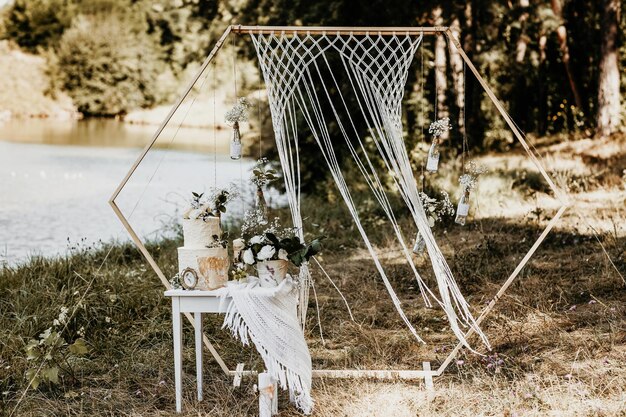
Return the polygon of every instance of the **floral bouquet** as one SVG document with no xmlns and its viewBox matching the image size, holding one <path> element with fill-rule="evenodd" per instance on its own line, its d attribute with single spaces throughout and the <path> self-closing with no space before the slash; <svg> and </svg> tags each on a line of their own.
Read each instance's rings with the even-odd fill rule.
<svg viewBox="0 0 626 417">
<path fill-rule="evenodd" d="M 232 126 L 233 130 L 233 135 L 230 144 L 230 155 L 231 159 L 236 160 L 240 159 L 242 155 L 242 148 L 241 135 L 239 123 L 248 120 L 248 110 L 250 105 L 246 98 L 243 97 L 238 99 L 235 105 L 225 115 L 225 120 L 228 125 Z"/>
<path fill-rule="evenodd" d="M 183 214 L 183 218 L 188 219 L 201 219 L 206 221 L 208 218 L 215 217 L 220 217 L 222 213 L 226 213 L 226 204 L 233 200 L 237 194 L 236 190 L 231 188 L 232 189 L 213 189 L 209 195 L 204 199 L 204 193 L 192 192 L 192 198 L 190 204 L 190 208 Z"/>
<path fill-rule="evenodd" d="M 281 260 L 288 261 L 299 267 L 305 262 L 318 253 L 321 249 L 321 238 L 316 238 L 309 244 L 303 244 L 297 236 L 279 238 L 274 234 L 269 232 L 262 235 L 257 235 L 248 240 L 242 252 L 242 261 L 248 265 L 253 265 L 260 262 L 275 260 Z"/>
<path fill-rule="evenodd" d="M 226 112 L 225 116 L 225 120 L 231 127 L 238 123 L 247 121 L 249 116 L 248 113 L 248 109 L 250 108 L 250 104 L 245 97 L 239 97 L 235 105 L 230 110 Z"/>
<path fill-rule="evenodd" d="M 444 117 L 446 118 L 439 119 L 431 123 L 428 131 L 433 137 L 437 138 L 441 136 L 446 132 L 452 129 L 449 117 Z"/>
<path fill-rule="evenodd" d="M 442 221 L 445 216 L 450 216 L 454 214 L 454 207 L 450 200 L 448 193 L 442 190 L 441 194 L 442 198 L 439 200 L 429 196 L 423 192 L 419 192 L 419 197 L 426 215 L 430 227 L 432 228 L 438 222 Z M 414 253 L 422 253 L 425 247 L 425 242 L 421 234 L 418 232 L 413 250 Z"/>
<path fill-rule="evenodd" d="M 258 187 L 263 187 L 274 181 L 278 179 L 277 172 L 272 168 L 270 166 L 268 159 L 263 157 L 257 161 L 252 169 L 251 181 Z"/>
<path fill-rule="evenodd" d="M 308 244 L 301 242 L 296 233 L 298 229 L 282 227 L 278 218 L 269 221 L 258 213 L 258 209 L 247 212 L 242 227 L 242 235 L 244 242 L 239 254 L 239 258 L 234 261 L 239 263 L 232 275 L 240 277 L 247 266 L 255 266 L 262 286 L 274 286 L 284 279 L 289 263 L 299 267 L 313 256 L 320 252 L 322 237 L 314 239 Z"/>
<path fill-rule="evenodd" d="M 483 166 L 477 164 L 473 161 L 470 161 L 465 168 L 466 173 L 465 173 L 458 178 L 462 189 L 462 194 L 457 207 L 457 212 L 455 222 L 461 225 L 465 225 L 466 219 L 469 213 L 470 201 L 470 193 L 476 186 L 478 177 L 487 172 L 487 169 Z"/>
<path fill-rule="evenodd" d="M 473 161 L 470 161 L 466 166 L 466 173 L 459 177 L 459 181 L 464 193 L 473 190 L 476 186 L 478 177 L 483 174 L 487 172 L 486 167 L 477 164 Z"/>
<path fill-rule="evenodd" d="M 439 119 L 430 124 L 428 132 L 432 135 L 432 142 L 428 152 L 426 170 L 430 172 L 435 172 L 438 170 L 438 166 L 440 155 L 440 137 L 442 136 L 448 131 L 452 129 L 449 118 L 445 118 Z"/>
</svg>

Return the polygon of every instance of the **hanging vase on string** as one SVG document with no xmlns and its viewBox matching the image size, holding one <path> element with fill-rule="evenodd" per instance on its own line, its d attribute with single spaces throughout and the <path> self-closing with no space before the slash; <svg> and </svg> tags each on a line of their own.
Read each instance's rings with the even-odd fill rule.
<svg viewBox="0 0 626 417">
<path fill-rule="evenodd" d="M 235 122 L 233 126 L 233 136 L 230 145 L 230 155 L 231 159 L 236 160 L 240 159 L 242 155 L 242 147 L 241 136 L 239 126 L 239 122 Z"/>
<path fill-rule="evenodd" d="M 424 192 L 419 192 L 419 196 L 428 224 L 429 228 L 433 228 L 437 222 L 441 222 L 445 218 L 454 214 L 454 208 L 446 192 L 442 190 L 440 199 L 428 195 Z M 413 252 L 419 255 L 425 252 L 426 246 L 426 242 L 422 233 L 418 230 L 413 248 Z"/>
<path fill-rule="evenodd" d="M 478 165 L 473 161 L 470 161 L 465 168 L 466 173 L 460 176 L 459 179 L 462 191 L 462 195 L 458 205 L 455 221 L 458 224 L 465 225 L 470 206 L 470 193 L 476 186 L 478 177 L 488 171 L 485 167 Z"/>
<path fill-rule="evenodd" d="M 260 158 L 256 163 L 252 170 L 252 183 L 256 185 L 255 204 L 255 209 L 259 220 L 268 221 L 269 209 L 263 191 L 264 187 L 278 178 L 275 170 L 271 168 L 266 158 Z"/>
<path fill-rule="evenodd" d="M 236 160 L 240 159 L 242 155 L 242 147 L 240 127 L 240 122 L 248 121 L 248 108 L 251 106 L 245 98 L 239 98 L 233 108 L 226 113 L 225 118 L 226 122 L 233 127 L 233 135 L 230 144 L 230 155 L 231 159 Z"/>
<path fill-rule="evenodd" d="M 470 190 L 466 188 L 463 193 L 457 207 L 456 215 L 455 219 L 455 223 L 462 225 L 465 225 L 467 216 L 468 216 L 470 205 Z"/>
<path fill-rule="evenodd" d="M 438 169 L 438 164 L 440 155 L 439 148 L 439 139 L 434 137 L 432 143 L 429 149 L 427 162 L 426 166 L 426 170 L 430 172 L 436 172 Z"/>
<path fill-rule="evenodd" d="M 424 249 L 425 249 L 426 245 L 425 241 L 421 234 L 418 231 L 416 238 L 413 249 L 413 253 L 418 254 L 419 254 L 423 253 Z"/>
<path fill-rule="evenodd" d="M 268 210 L 267 203 L 265 199 L 263 190 L 261 186 L 257 186 L 256 194 L 255 199 L 255 204 L 258 216 L 265 220 L 268 220 Z"/>
<path fill-rule="evenodd" d="M 428 154 L 426 169 L 429 172 L 435 172 L 438 170 L 438 166 L 440 155 L 440 139 L 445 133 L 451 129 L 449 118 L 441 118 L 430 124 L 429 131 L 433 138 Z"/>
</svg>

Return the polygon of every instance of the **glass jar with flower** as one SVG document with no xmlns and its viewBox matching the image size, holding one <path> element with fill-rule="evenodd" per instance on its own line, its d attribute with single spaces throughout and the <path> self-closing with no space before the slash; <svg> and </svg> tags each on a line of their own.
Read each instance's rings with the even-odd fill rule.
<svg viewBox="0 0 626 417">
<path fill-rule="evenodd" d="M 259 215 L 268 218 L 268 209 L 264 194 L 264 187 L 276 180 L 278 177 L 276 171 L 271 167 L 267 158 L 260 158 L 256 163 L 252 170 L 251 182 L 256 186 L 255 206 Z"/>
<path fill-rule="evenodd" d="M 230 144 L 230 157 L 235 160 L 240 159 L 242 155 L 242 147 L 240 127 L 240 122 L 244 122 L 248 120 L 248 110 L 250 105 L 246 98 L 242 97 L 237 99 L 237 101 L 233 108 L 228 111 L 225 116 L 226 121 L 233 129 L 233 135 Z"/>
<path fill-rule="evenodd" d="M 457 207 L 455 222 L 461 225 L 465 225 L 469 213 L 470 205 L 470 193 L 476 186 L 478 177 L 486 172 L 485 167 L 477 165 L 474 161 L 470 161 L 465 168 L 466 173 L 460 176 L 459 180 L 461 187 L 462 194 Z"/>
<path fill-rule="evenodd" d="M 430 124 L 429 128 L 429 132 L 432 136 L 432 141 L 428 153 L 426 168 L 427 171 L 432 172 L 436 172 L 438 169 L 438 164 L 440 156 L 440 141 L 442 136 L 451 129 L 449 118 L 442 118 Z"/>
<path fill-rule="evenodd" d="M 437 198 L 431 197 L 424 192 L 419 192 L 419 197 L 430 227 L 433 228 L 436 222 L 441 222 L 446 216 L 450 216 L 454 214 L 454 207 L 450 200 L 448 193 L 442 190 L 440 201 Z M 422 235 L 418 232 L 416 236 L 413 252 L 419 254 L 423 252 L 426 245 Z"/>
</svg>

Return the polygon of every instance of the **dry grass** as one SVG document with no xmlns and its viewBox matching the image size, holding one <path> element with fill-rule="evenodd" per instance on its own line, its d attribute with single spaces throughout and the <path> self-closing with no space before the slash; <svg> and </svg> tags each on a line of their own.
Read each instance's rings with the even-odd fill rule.
<svg viewBox="0 0 626 417">
<path fill-rule="evenodd" d="M 420 381 L 412 383 L 341 380 L 314 380 L 313 394 L 317 402 L 315 416 L 431 416 L 435 415 L 582 416 L 626 416 L 626 291 L 621 277 L 608 261 L 588 227 L 570 214 L 547 239 L 483 326 L 494 349 L 484 357 L 463 351 L 442 377 L 436 380 L 436 397 L 429 401 Z M 174 409 L 169 306 L 158 283 L 134 249 L 127 245 L 116 245 L 68 330 L 70 340 L 82 325 L 91 351 L 87 358 L 74 362 L 74 375 L 66 375 L 59 386 L 45 386 L 28 392 L 15 415 L 171 415 Z M 310 302 L 307 334 L 315 367 L 417 369 L 425 359 L 439 365 L 456 342 L 440 309 L 426 309 L 415 288 L 415 281 L 384 228 L 377 226 L 377 211 L 368 212 L 368 225 L 381 253 L 383 263 L 410 319 L 429 344 L 416 344 L 393 309 L 366 251 L 356 244 L 356 231 L 340 206 L 309 205 L 309 214 L 329 237 L 323 263 L 348 300 L 356 320 L 350 321 L 342 300 L 327 280 L 316 273 L 316 287 L 325 344 L 321 341 L 313 297 Z M 50 261 L 36 259 L 18 269 L 0 272 L 0 384 L 4 412 L 12 410 L 25 386 L 24 344 L 48 326 L 62 305 L 72 306 L 88 285 L 74 271 L 89 281 L 99 266 L 107 248 L 96 251 L 80 251 L 72 258 Z M 532 244 L 555 209 L 537 210 L 536 201 L 549 201 L 531 177 L 510 176 L 504 170 L 492 179 L 506 188 L 512 180 L 523 190 L 510 193 L 508 201 L 513 208 L 531 195 L 528 211 L 501 210 L 500 217 L 479 210 L 465 228 L 447 224 L 437 229 L 439 241 L 464 293 L 477 313 L 493 295 Z M 252 378 L 247 380 L 235 389 L 208 357 L 205 366 L 205 401 L 199 403 L 194 400 L 194 363 L 191 337 L 185 340 L 185 415 L 244 416 L 257 414 Z M 597 192 L 597 204 L 577 204 L 577 210 L 598 226 L 599 238 L 622 275 L 626 273 L 626 241 L 622 221 L 611 227 L 608 218 L 623 219 L 625 206 L 602 204 L 623 197 L 624 187 L 616 182 L 611 172 L 574 196 L 585 198 Z M 216 330 L 210 337 L 230 365 L 243 360 L 256 370 L 262 365 L 252 350 L 244 350 L 224 333 Z M 168 274 L 173 270 L 177 242 L 164 241 L 149 248 Z M 281 392 L 281 416 L 298 416 Z M 416 261 L 426 280 L 432 280 L 426 258 Z M 218 317 L 207 320 L 207 329 L 220 327 Z M 484 194 L 479 197 L 483 206 L 494 203 Z M 499 195 L 493 186 L 487 190 L 493 195 Z"/>
</svg>

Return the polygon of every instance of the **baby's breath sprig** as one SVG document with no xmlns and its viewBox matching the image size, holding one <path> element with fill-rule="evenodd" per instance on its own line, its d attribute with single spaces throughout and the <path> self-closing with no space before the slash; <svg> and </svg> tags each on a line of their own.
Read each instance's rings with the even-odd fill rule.
<svg viewBox="0 0 626 417">
<path fill-rule="evenodd" d="M 250 104 L 245 97 L 239 97 L 237 102 L 225 115 L 225 120 L 228 124 L 232 126 L 240 122 L 248 121 L 248 109 L 250 108 Z"/>
<path fill-rule="evenodd" d="M 423 207 L 429 222 L 430 227 L 434 226 L 435 222 L 441 221 L 446 216 L 450 216 L 454 214 L 454 208 L 450 200 L 448 193 L 442 190 L 440 200 L 429 196 L 425 192 L 420 192 L 419 195 Z"/>
<path fill-rule="evenodd" d="M 437 138 L 443 135 L 447 131 L 451 130 L 453 128 L 450 124 L 450 120 L 447 116 L 446 118 L 439 119 L 431 123 L 429 127 L 429 132 L 433 137 Z"/>
<path fill-rule="evenodd" d="M 472 190 L 476 187 L 478 177 L 482 175 L 488 171 L 485 166 L 477 164 L 475 161 L 471 161 L 466 164 L 465 171 L 467 172 L 459 177 L 459 181 L 464 192 L 468 192 Z"/>
</svg>

